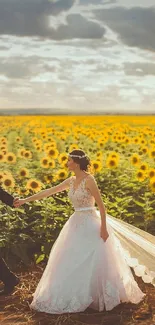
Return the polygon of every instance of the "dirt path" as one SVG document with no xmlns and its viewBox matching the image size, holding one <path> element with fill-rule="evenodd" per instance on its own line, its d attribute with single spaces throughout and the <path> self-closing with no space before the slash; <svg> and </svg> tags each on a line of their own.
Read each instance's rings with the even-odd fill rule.
<svg viewBox="0 0 155 325">
<path fill-rule="evenodd" d="M 113 309 L 112 311 L 96 312 L 88 308 L 85 312 L 59 315 L 53 315 L 42 313 L 37 313 L 30 310 L 29 305 L 32 300 L 32 295 L 40 278 L 43 271 L 43 266 L 31 266 L 28 271 L 21 271 L 19 275 L 22 280 L 12 295 L 0 297 L 0 325 L 54 325 L 78 325 L 91 324 L 98 325 L 96 324 L 111 325 L 151 325 L 155 324 L 155 289 L 152 285 L 144 284 L 138 277 L 136 279 L 142 291 L 146 293 L 146 296 L 143 302 L 138 305 L 128 304 L 121 304 Z"/>
</svg>

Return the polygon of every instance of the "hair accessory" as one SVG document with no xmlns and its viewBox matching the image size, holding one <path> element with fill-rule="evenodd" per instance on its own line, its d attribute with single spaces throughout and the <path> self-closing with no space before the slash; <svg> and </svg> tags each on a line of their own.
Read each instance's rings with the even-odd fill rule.
<svg viewBox="0 0 155 325">
<path fill-rule="evenodd" d="M 81 158 L 85 158 L 86 156 L 87 155 L 79 156 L 80 155 L 69 154 L 70 157 L 73 157 L 81 159 Z"/>
</svg>

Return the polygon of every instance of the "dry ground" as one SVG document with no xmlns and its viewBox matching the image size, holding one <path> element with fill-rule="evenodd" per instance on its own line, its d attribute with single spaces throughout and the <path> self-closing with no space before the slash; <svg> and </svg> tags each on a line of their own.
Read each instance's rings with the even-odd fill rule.
<svg viewBox="0 0 155 325">
<path fill-rule="evenodd" d="M 110 311 L 96 312 L 89 308 L 84 312 L 58 315 L 53 315 L 42 313 L 40 313 L 30 310 L 29 305 L 32 300 L 32 295 L 40 278 L 44 268 L 43 263 L 42 266 L 37 266 L 31 265 L 29 270 L 18 270 L 18 274 L 20 277 L 21 281 L 15 291 L 11 295 L 0 297 L 0 325 L 62 325 L 78 325 L 91 324 L 98 325 L 96 324 L 111 325 L 155 325 L 155 289 L 152 285 L 144 284 L 141 279 L 136 277 L 136 279 L 142 291 L 146 293 L 146 298 L 138 305 L 130 304 L 121 304 Z"/>
</svg>

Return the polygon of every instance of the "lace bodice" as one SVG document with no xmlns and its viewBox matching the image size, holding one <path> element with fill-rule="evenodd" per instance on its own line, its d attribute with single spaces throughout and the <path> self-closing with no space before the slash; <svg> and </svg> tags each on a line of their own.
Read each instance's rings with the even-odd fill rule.
<svg viewBox="0 0 155 325">
<path fill-rule="evenodd" d="M 76 189 L 75 189 L 74 185 L 75 179 L 74 181 L 74 177 L 71 177 L 70 183 L 70 187 L 69 190 L 68 195 L 72 203 L 74 208 L 92 207 L 94 207 L 95 203 L 95 199 L 94 198 L 89 190 L 90 189 L 87 189 L 85 185 L 87 176 L 82 180 Z"/>
</svg>

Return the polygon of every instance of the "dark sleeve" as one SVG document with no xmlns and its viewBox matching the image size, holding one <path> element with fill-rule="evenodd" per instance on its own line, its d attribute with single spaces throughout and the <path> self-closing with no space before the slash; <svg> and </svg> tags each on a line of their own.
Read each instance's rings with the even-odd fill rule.
<svg viewBox="0 0 155 325">
<path fill-rule="evenodd" d="M 13 206 L 14 197 L 10 194 L 4 190 L 0 187 L 0 200 L 7 205 L 11 206 L 12 208 Z"/>
</svg>

